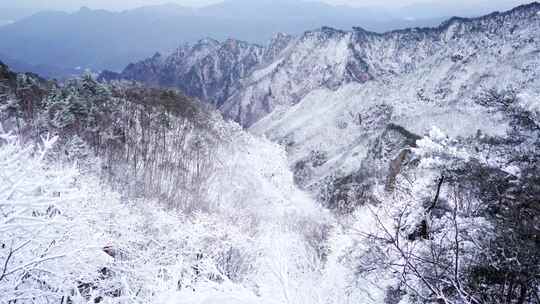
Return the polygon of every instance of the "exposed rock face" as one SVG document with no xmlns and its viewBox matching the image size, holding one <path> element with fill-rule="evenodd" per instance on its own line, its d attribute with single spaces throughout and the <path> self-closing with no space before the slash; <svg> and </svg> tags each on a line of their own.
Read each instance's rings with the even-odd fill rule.
<svg viewBox="0 0 540 304">
<path fill-rule="evenodd" d="M 154 56 L 141 62 L 140 64 L 129 64 L 125 71 L 126 76 L 125 77 L 133 80 L 146 83 L 152 85 L 159 85 L 159 80 L 161 68 L 163 62 L 163 58 L 160 53 L 156 53 Z"/>
<path fill-rule="evenodd" d="M 353 33 L 323 27 L 321 30 L 307 32 L 301 37 L 280 57 L 273 63 L 266 68 L 257 70 L 248 78 L 244 80 L 242 89 L 228 99 L 221 109 L 226 115 L 246 126 L 251 125 L 280 105 L 291 105 L 296 103 L 310 92 L 320 88 L 336 89 L 349 82 L 365 82 L 372 79 L 366 63 L 354 49 L 352 42 Z"/>
<path fill-rule="evenodd" d="M 347 214 L 353 212 L 358 206 L 368 203 L 376 203 L 376 199 L 373 195 L 373 187 L 377 182 L 384 181 L 385 191 L 390 192 L 394 190 L 396 178 L 410 163 L 411 149 L 416 147 L 416 141 L 421 137 L 406 130 L 402 127 L 394 124 L 389 124 L 373 141 L 366 144 L 369 148 L 366 155 L 362 158 L 359 167 L 354 169 L 351 173 L 344 175 L 335 170 L 330 170 L 331 174 L 317 181 L 317 168 L 324 166 L 328 160 L 328 155 L 320 151 L 310 153 L 308 157 L 297 162 L 293 167 L 298 184 L 316 194 L 319 202 L 328 208 L 340 214 Z M 357 155 L 352 157 L 357 158 L 361 156 Z M 324 158 L 319 157 L 324 154 Z"/>
<path fill-rule="evenodd" d="M 389 192 L 393 191 L 398 174 L 402 171 L 402 167 L 410 160 L 411 148 L 416 147 L 416 141 L 422 138 L 421 137 L 406 130 L 402 127 L 394 124 L 389 124 L 385 130 L 376 141 L 375 144 L 368 155 L 368 160 L 372 163 L 378 162 L 379 166 L 377 167 L 383 166 L 377 172 L 382 175 L 382 179 L 386 179 L 385 186 L 385 190 Z M 385 171 L 384 167 L 385 165 L 389 167 Z"/>
<path fill-rule="evenodd" d="M 270 41 L 268 45 L 265 49 L 263 57 L 263 62 L 268 63 L 273 61 L 280 56 L 281 53 L 294 41 L 295 37 L 284 33 L 277 33 Z"/>
<path fill-rule="evenodd" d="M 166 57 L 158 53 L 151 58 L 127 66 L 121 74 L 115 74 L 107 71 L 101 74 L 101 79 L 106 80 L 126 79 L 145 83 L 149 85 L 179 88 L 188 95 L 195 96 L 219 107 L 231 96 L 235 93 L 238 88 L 241 79 L 248 77 L 258 65 L 273 61 L 287 46 L 293 38 L 284 34 L 279 34 L 274 37 L 267 48 L 258 45 L 232 39 L 221 42 L 211 39 L 204 39 L 193 45 L 184 45 L 180 47 L 173 53 Z"/>
<path fill-rule="evenodd" d="M 0 60 L 0 79 L 7 81 L 13 82 L 16 80 L 16 76 L 15 73 L 11 72 L 7 66 L 2 62 Z"/>
</svg>

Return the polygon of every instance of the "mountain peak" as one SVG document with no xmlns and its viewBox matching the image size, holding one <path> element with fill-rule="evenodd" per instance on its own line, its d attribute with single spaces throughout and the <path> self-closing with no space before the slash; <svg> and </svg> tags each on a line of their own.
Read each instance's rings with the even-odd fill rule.
<svg viewBox="0 0 540 304">
<path fill-rule="evenodd" d="M 277 45 L 282 45 L 287 44 L 295 38 L 293 37 L 295 36 L 280 32 L 275 34 L 274 34 L 271 40 L 269 41 L 268 46 L 269 48 L 273 48 L 271 47 Z"/>
<path fill-rule="evenodd" d="M 226 47 L 231 49 L 235 49 L 241 47 L 246 47 L 250 45 L 248 42 L 237 39 L 231 38 L 229 38 L 223 42 L 222 45 Z"/>
<path fill-rule="evenodd" d="M 347 31 L 333 28 L 328 26 L 323 26 L 321 28 L 305 32 L 302 36 L 302 39 L 307 39 L 316 37 L 316 39 L 328 39 L 328 38 L 341 36 L 347 33 Z"/>
<path fill-rule="evenodd" d="M 272 36 L 271 41 L 275 41 L 287 39 L 289 39 L 294 36 L 287 33 L 281 32 L 277 32 Z"/>
<path fill-rule="evenodd" d="M 540 11 L 540 2 L 536 1 L 530 3 L 521 5 L 514 8 L 515 9 L 510 10 L 510 12 L 513 11 L 527 10 L 531 10 L 531 9 Z"/>
<path fill-rule="evenodd" d="M 446 27 L 452 24 L 459 23 L 473 22 L 477 21 L 490 20 L 496 18 L 506 17 L 510 16 L 523 17 L 527 17 L 537 15 L 540 13 L 540 2 L 532 2 L 532 3 L 521 5 L 514 8 L 510 10 L 501 12 L 497 11 L 491 13 L 483 16 L 471 18 L 467 18 L 456 16 L 450 18 L 441 24 L 442 28 Z"/>
<path fill-rule="evenodd" d="M 221 43 L 215 39 L 207 37 L 205 38 L 203 38 L 197 41 L 196 45 L 218 45 Z"/>
</svg>

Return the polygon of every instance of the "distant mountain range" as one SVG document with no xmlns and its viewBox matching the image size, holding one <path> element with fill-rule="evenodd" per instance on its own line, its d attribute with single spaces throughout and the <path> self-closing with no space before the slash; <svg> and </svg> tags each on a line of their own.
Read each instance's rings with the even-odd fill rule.
<svg viewBox="0 0 540 304">
<path fill-rule="evenodd" d="M 398 28 L 438 24 L 442 19 L 423 19 L 415 20 L 395 17 L 381 9 L 355 8 L 312 2 L 282 0 L 270 1 L 229 0 L 222 3 L 197 9 L 184 7 L 172 4 L 145 7 L 121 12 L 114 12 L 84 8 L 72 13 L 53 11 L 42 12 L 0 27 L 0 53 L 20 62 L 25 62 L 29 66 L 52 66 L 69 70 L 79 67 L 83 70 L 87 68 L 97 71 L 104 69 L 119 70 L 131 62 L 151 56 L 155 52 L 169 53 L 185 42 L 194 42 L 206 37 L 224 41 L 230 37 L 261 44 L 267 43 L 275 33 L 282 32 L 297 35 L 306 30 L 326 26 L 348 29 L 354 26 L 361 26 L 372 31 L 383 31 Z M 60 77 L 54 70 L 44 73 Z"/>
<path fill-rule="evenodd" d="M 166 57 L 158 53 L 140 62 L 129 64 L 121 73 L 105 72 L 101 74 L 101 80 L 133 80 L 155 86 L 178 88 L 190 96 L 195 96 L 220 108 L 225 115 L 248 127 L 278 108 L 288 107 L 299 102 L 314 90 L 322 88 L 332 91 L 351 83 L 356 84 L 370 83 L 397 84 L 397 79 L 409 82 L 414 72 L 421 71 L 418 77 L 422 79 L 433 71 L 441 71 L 443 65 L 456 66 L 444 73 L 440 83 L 431 82 L 436 78 L 430 79 L 424 88 L 412 93 L 415 98 L 419 96 L 429 100 L 458 99 L 476 92 L 475 89 L 494 86 L 487 67 L 493 68 L 492 74 L 502 73 L 503 66 L 510 65 L 509 69 L 526 69 L 524 64 L 514 63 L 521 57 L 538 57 L 537 37 L 534 31 L 540 19 L 539 3 L 531 3 L 503 13 L 494 13 L 478 18 L 454 17 L 434 28 L 416 28 L 392 31 L 382 34 L 355 27 L 351 32 L 325 27 L 295 36 L 284 34 L 275 35 L 266 46 L 230 39 L 220 42 L 210 39 L 204 39 L 192 45 L 184 45 Z M 486 58 L 497 58 L 497 63 L 478 63 L 474 69 L 463 71 L 459 69 L 460 63 L 467 63 L 467 67 L 473 66 L 471 61 L 480 61 Z M 457 89 L 448 87 L 448 79 L 458 79 L 467 78 Z M 510 45 L 513 50 L 525 49 L 524 53 L 505 53 Z M 536 74 L 527 73 L 527 77 L 536 77 Z M 403 93 L 404 89 L 392 91 Z M 523 33 L 517 30 L 523 26 Z"/>
<path fill-rule="evenodd" d="M 34 73 L 46 78 L 52 79 L 55 78 L 58 80 L 62 80 L 74 77 L 79 76 L 86 71 L 81 68 L 70 68 L 64 67 L 57 65 L 35 64 L 30 64 L 26 62 L 22 61 L 0 53 L 0 61 L 1 61 L 10 66 L 13 71 L 28 72 Z"/>
<path fill-rule="evenodd" d="M 0 26 L 17 21 L 30 16 L 38 12 L 39 11 L 38 9 L 22 8 L 8 7 L 4 7 L 5 4 L 0 4 Z"/>
<path fill-rule="evenodd" d="M 306 30 L 320 28 L 324 26 L 348 30 L 354 27 L 361 27 L 369 31 L 382 32 L 396 29 L 439 25 L 448 16 L 458 13 L 462 16 L 480 15 L 487 12 L 487 8 L 504 8 L 511 2 L 520 2 L 516 0 L 493 0 L 486 4 L 480 0 L 474 4 L 466 3 L 464 12 L 459 5 L 433 4 L 419 4 L 397 9 L 373 7 L 356 8 L 344 6 L 334 6 L 319 2 L 295 0 L 227 0 L 221 3 L 199 8 L 192 8 L 171 4 L 144 7 L 120 12 L 83 8 L 71 13 L 55 11 L 40 12 L 28 17 L 33 11 L 25 9 L 0 9 L 0 38 L 0 58 L 20 72 L 38 72 L 49 77 L 63 78 L 71 76 L 74 71 L 84 71 L 88 69 L 95 71 L 108 70 L 119 71 L 129 63 L 149 57 L 157 51 L 161 53 L 170 53 L 183 43 L 192 43 L 206 37 L 222 41 L 232 37 L 236 39 L 266 45 L 276 33 L 281 32 L 293 35 L 300 35 Z"/>
</svg>

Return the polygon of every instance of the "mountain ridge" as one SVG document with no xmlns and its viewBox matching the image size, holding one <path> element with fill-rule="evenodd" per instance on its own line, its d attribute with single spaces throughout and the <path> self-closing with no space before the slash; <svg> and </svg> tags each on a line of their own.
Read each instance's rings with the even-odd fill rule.
<svg viewBox="0 0 540 304">
<path fill-rule="evenodd" d="M 211 38 L 203 38 L 193 45 L 184 44 L 166 58 L 157 53 L 152 57 L 137 63 L 133 63 L 127 66 L 121 74 L 108 71 L 102 73 L 99 79 L 106 81 L 123 79 L 140 81 L 153 86 L 175 87 L 204 99 L 217 106 L 221 106 L 229 94 L 228 92 L 234 90 L 238 81 L 247 76 L 255 67 L 273 61 L 294 37 L 281 33 L 275 35 L 266 47 L 240 40 L 230 38 L 220 42 Z M 210 88 L 211 84 L 220 81 L 225 81 L 221 88 Z M 223 68 L 214 71 L 215 65 Z M 207 79 L 212 76 L 216 79 Z M 228 67 L 233 67 L 226 71 Z"/>
<path fill-rule="evenodd" d="M 218 99 L 213 101 L 214 95 L 204 93 L 205 81 L 199 81 L 197 90 L 191 91 L 188 83 L 181 84 L 180 88 L 219 107 L 226 116 L 235 120 L 248 127 L 280 105 L 296 103 L 311 91 L 320 87 L 337 88 L 346 83 L 363 83 L 370 80 L 387 81 L 392 77 L 413 71 L 433 54 L 443 55 L 448 48 L 454 48 L 454 40 L 464 45 L 470 40 L 470 45 L 479 50 L 490 44 L 502 48 L 505 42 L 494 42 L 509 32 L 514 31 L 518 28 L 534 27 L 537 14 L 540 9 L 538 1 L 504 12 L 496 12 L 476 18 L 453 17 L 436 27 L 426 28 L 414 28 L 378 33 L 365 30 L 357 27 L 352 30 L 342 30 L 326 26 L 305 32 L 299 36 L 284 35 L 279 49 L 274 50 L 272 58 L 254 60 L 245 66 L 248 71 L 238 75 L 222 86 L 216 81 L 211 82 L 213 89 L 222 90 Z M 455 49 L 453 54 L 446 55 L 456 62 L 466 59 L 459 49 Z M 161 66 L 161 70 L 174 70 L 174 62 L 170 61 L 169 65 Z M 243 47 L 265 48 L 263 46 L 243 42 Z M 125 73 L 118 78 L 138 80 Z M 172 85 L 157 80 L 153 85 Z M 478 42 L 473 39 L 474 34 L 483 37 Z M 509 28 L 508 23 L 515 23 L 515 29 Z M 530 25 L 521 24 L 527 20 L 533 21 Z M 144 67 L 137 74 L 144 75 Z M 220 53 L 215 53 L 214 58 L 220 58 Z M 126 71 L 138 65 L 134 63 Z M 224 72 L 217 69 L 214 73 Z M 266 48 L 273 48 L 271 43 Z M 153 67 L 160 69 L 159 64 Z"/>
</svg>

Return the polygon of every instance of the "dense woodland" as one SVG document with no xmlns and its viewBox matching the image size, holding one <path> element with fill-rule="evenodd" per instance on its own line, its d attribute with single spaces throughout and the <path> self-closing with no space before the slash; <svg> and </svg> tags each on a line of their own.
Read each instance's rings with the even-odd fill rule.
<svg viewBox="0 0 540 304">
<path fill-rule="evenodd" d="M 10 130 L 25 141 L 35 141 L 45 134 L 54 134 L 61 139 L 53 151 L 55 157 L 63 160 L 93 163 L 98 156 L 103 177 L 130 195 L 160 197 L 168 204 L 183 198 L 185 206 L 173 206 L 182 209 L 199 209 L 188 197 L 203 191 L 206 171 L 211 170 L 210 159 L 214 148 L 220 140 L 220 130 L 213 123 L 217 115 L 203 105 L 175 91 L 148 89 L 138 86 L 107 86 L 99 84 L 89 76 L 70 81 L 61 86 L 54 82 L 48 82 L 34 75 L 14 74 L 2 66 L 8 85 L 2 93 L 2 121 L 5 129 Z"/>
</svg>

